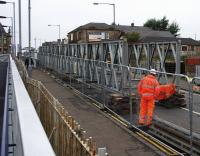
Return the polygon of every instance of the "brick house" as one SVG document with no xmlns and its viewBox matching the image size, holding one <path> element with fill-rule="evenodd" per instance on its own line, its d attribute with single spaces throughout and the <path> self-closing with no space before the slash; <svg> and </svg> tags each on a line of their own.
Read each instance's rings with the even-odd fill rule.
<svg viewBox="0 0 200 156">
<path fill-rule="evenodd" d="M 9 53 L 10 49 L 11 38 L 10 34 L 6 32 L 2 24 L 0 22 L 0 54 L 2 54 Z"/>
<path fill-rule="evenodd" d="M 68 33 L 68 37 L 69 43 L 82 43 L 98 41 L 107 40 L 115 40 L 119 38 L 120 32 L 120 31 L 115 29 L 113 25 L 109 25 L 105 23 L 88 23 L 88 24 L 81 26 Z"/>
<path fill-rule="evenodd" d="M 200 54 L 200 42 L 197 41 L 191 38 L 179 38 L 177 39 L 181 40 L 181 55 L 184 56 L 199 56 Z"/>
</svg>

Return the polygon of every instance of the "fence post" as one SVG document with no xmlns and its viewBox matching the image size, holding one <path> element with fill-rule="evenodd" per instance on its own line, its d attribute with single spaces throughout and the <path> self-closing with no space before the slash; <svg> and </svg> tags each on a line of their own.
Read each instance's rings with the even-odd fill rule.
<svg viewBox="0 0 200 156">
<path fill-rule="evenodd" d="M 69 71 L 70 77 L 69 75 L 70 81 L 70 87 L 71 85 L 71 75 L 72 77 L 71 72 L 71 57 L 69 57 L 68 61 L 69 59 Z"/>
<path fill-rule="evenodd" d="M 104 76 L 105 67 L 103 62 L 100 62 L 101 70 L 101 76 L 100 74 L 101 80 L 102 93 L 103 105 L 103 110 L 105 108 L 106 102 L 106 98 L 105 95 L 106 97 L 105 90 L 105 85 L 104 87 L 105 81 L 105 74 Z"/>
<path fill-rule="evenodd" d="M 129 85 L 129 98 L 130 112 L 130 124 L 133 120 L 133 108 L 132 103 L 133 105 L 132 98 L 132 93 L 131 82 L 131 78 L 130 73 L 131 75 L 130 70 L 130 69 L 128 66 L 128 79 L 129 83 L 128 81 Z"/>
<path fill-rule="evenodd" d="M 82 93 L 84 93 L 84 87 L 85 83 L 84 85 L 85 81 L 85 68 L 86 64 L 84 59 L 83 61 L 82 68 L 82 74 L 83 72 L 82 77 L 82 86 L 81 84 L 82 88 Z"/>
<path fill-rule="evenodd" d="M 129 61 L 128 63 L 129 59 L 128 47 L 128 43 L 124 41 L 123 43 L 123 47 L 122 60 L 122 65 L 127 66 L 129 66 Z M 122 72 L 123 77 L 122 80 L 123 80 L 122 84 L 122 88 L 124 88 L 125 85 L 126 87 L 127 80 L 126 76 L 127 78 L 127 72 L 128 71 L 124 70 Z"/>
<path fill-rule="evenodd" d="M 190 127 L 190 156 L 194 155 L 193 154 L 193 91 L 192 84 L 194 79 L 191 79 L 193 80 L 189 82 L 189 113 Z"/>
</svg>

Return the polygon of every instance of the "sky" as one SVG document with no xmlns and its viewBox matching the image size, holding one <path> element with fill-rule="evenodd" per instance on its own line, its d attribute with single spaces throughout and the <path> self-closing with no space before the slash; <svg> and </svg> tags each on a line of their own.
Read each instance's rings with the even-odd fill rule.
<svg viewBox="0 0 200 156">
<path fill-rule="evenodd" d="M 199 12 L 200 0 L 132 0 L 31 0 L 31 42 L 33 47 L 35 47 L 35 40 L 37 48 L 43 42 L 48 41 L 52 41 L 56 40 L 59 36 L 59 32 L 58 27 L 54 26 L 48 27 L 48 24 L 57 25 L 61 25 L 61 38 L 66 38 L 67 33 L 81 25 L 86 24 L 90 22 L 95 22 L 111 24 L 113 21 L 113 7 L 110 5 L 93 5 L 94 2 L 114 3 L 116 8 L 116 24 L 125 25 L 131 25 L 132 22 L 137 26 L 142 26 L 147 20 L 151 18 L 155 18 L 159 19 L 166 16 L 170 23 L 174 21 L 178 23 L 181 29 L 180 33 L 182 37 L 190 37 L 194 39 L 200 40 L 200 25 Z M 28 46 L 28 0 L 21 0 L 22 16 L 22 47 Z M 12 8 L 12 4 L 0 4 L 0 16 L 9 16 L 9 17 L 13 15 Z M 13 1 L 16 3 L 16 39 L 18 43 L 18 0 L 8 0 Z M 4 25 L 11 25 L 10 19 L 0 19 L 0 22 Z"/>
</svg>

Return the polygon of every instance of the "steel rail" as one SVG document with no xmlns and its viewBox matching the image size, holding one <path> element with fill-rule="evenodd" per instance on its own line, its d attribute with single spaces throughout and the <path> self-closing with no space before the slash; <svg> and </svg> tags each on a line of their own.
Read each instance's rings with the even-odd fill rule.
<svg viewBox="0 0 200 156">
<path fill-rule="evenodd" d="M 98 105 L 103 105 L 103 104 L 94 99 L 87 95 L 81 92 L 71 85 L 64 82 L 60 80 L 57 80 L 55 75 L 54 74 L 54 78 L 57 82 L 65 87 L 67 86 L 68 87 L 72 89 L 73 89 L 74 93 L 79 97 L 84 96 L 94 102 L 90 103 L 92 104 L 98 108 L 98 109 L 102 109 L 103 112 L 110 116 L 113 119 L 119 123 L 120 123 L 128 129 L 132 131 L 132 133 L 134 133 L 141 138 L 152 145 L 156 148 L 160 150 L 162 152 L 170 156 L 184 156 L 184 154 L 183 154 L 178 151 L 174 149 L 168 145 L 157 139 L 151 135 L 143 131 L 136 126 L 130 123 L 114 112 L 110 109 L 108 107 L 104 106 L 105 108 L 103 109 Z M 83 97 L 82 99 L 84 100 Z"/>
</svg>

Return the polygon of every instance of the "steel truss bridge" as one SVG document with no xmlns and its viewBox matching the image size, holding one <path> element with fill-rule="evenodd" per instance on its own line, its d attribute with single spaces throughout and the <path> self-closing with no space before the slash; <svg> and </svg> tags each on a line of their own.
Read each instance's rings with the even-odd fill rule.
<svg viewBox="0 0 200 156">
<path fill-rule="evenodd" d="M 135 78 L 142 74 L 140 70 L 136 70 L 136 68 L 148 69 L 155 68 L 159 71 L 163 72 L 162 77 L 164 77 L 165 82 L 168 81 L 167 78 L 165 66 L 166 61 L 172 61 L 176 63 L 175 69 L 175 73 L 178 74 L 180 73 L 180 44 L 176 42 L 149 43 L 132 44 L 122 41 L 114 41 L 110 42 L 103 42 L 87 44 L 57 44 L 45 43 L 40 49 L 39 56 L 38 56 L 42 66 L 48 68 L 52 69 L 61 73 L 68 73 L 75 74 L 79 77 L 83 77 L 85 81 L 96 81 L 98 85 L 102 85 L 113 89 L 120 90 L 125 87 L 127 77 L 127 73 L 131 69 L 126 67 L 136 67 L 134 72 L 130 72 L 133 76 Z"/>
<path fill-rule="evenodd" d="M 72 44 L 50 43 L 44 43 L 39 49 L 38 59 L 40 60 L 40 67 L 53 71 L 57 76 L 68 77 L 68 83 L 74 88 L 94 99 L 98 102 L 101 102 L 99 106 L 111 110 L 108 103 L 109 99 L 108 95 L 112 92 L 117 92 L 130 97 L 130 111 L 128 116 L 121 116 L 116 112 L 112 112 L 123 121 L 128 122 L 131 126 L 135 126 L 135 122 L 134 118 L 132 93 L 136 93 L 136 86 L 139 80 L 152 68 L 156 68 L 157 70 L 158 78 L 161 84 L 170 83 L 175 83 L 178 90 L 182 89 L 186 90 L 186 98 L 187 108 L 184 109 L 188 112 L 177 111 L 181 114 L 179 119 L 177 116 L 177 121 L 185 118 L 187 120 L 187 124 L 178 126 L 176 122 L 173 123 L 158 119 L 160 118 L 155 119 L 154 126 L 151 131 L 153 135 L 168 142 L 178 148 L 191 155 L 193 153 L 200 154 L 199 144 L 191 143 L 199 139 L 199 127 L 195 127 L 193 124 L 193 116 L 195 117 L 195 121 L 199 119 L 194 112 L 199 109 L 199 105 L 196 105 L 193 109 L 193 99 L 195 99 L 192 89 L 196 78 L 194 78 L 191 82 L 187 76 L 180 74 L 180 56 L 181 44 L 178 42 L 138 43 L 130 44 L 123 41 L 113 41 L 109 42 L 102 42 L 88 43 Z M 167 61 L 175 62 L 175 73 L 166 73 L 165 64 Z M 173 132 L 181 132 L 176 137 L 171 135 Z M 90 89 L 97 94 L 92 97 Z M 170 129 L 167 133 L 164 127 L 168 127 Z M 94 91 L 94 88 L 101 91 L 98 92 Z M 171 115 L 176 117 L 176 113 Z M 184 142 L 181 138 L 184 138 Z"/>
</svg>

